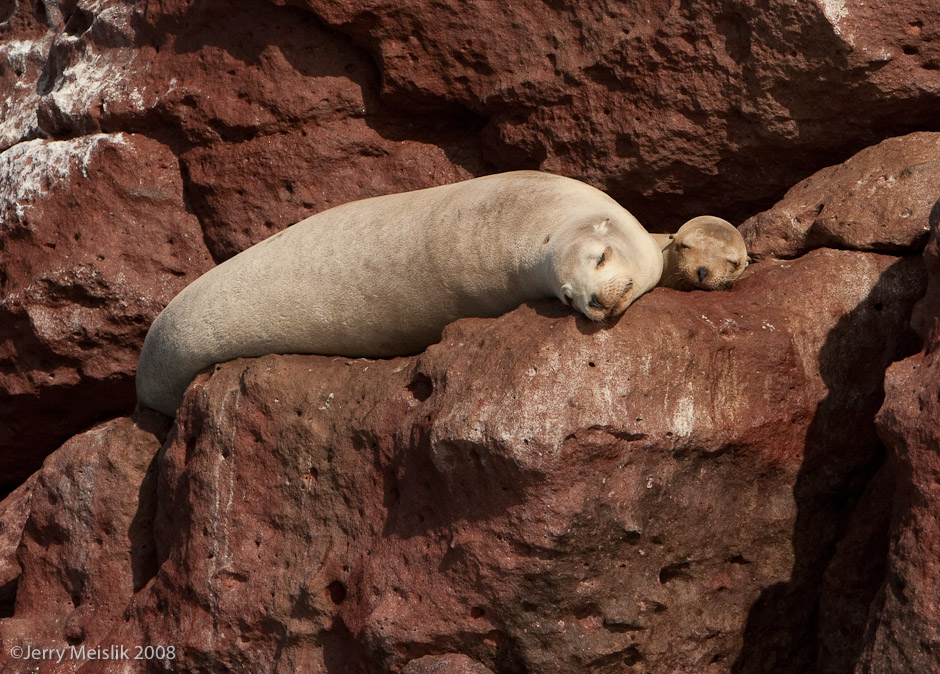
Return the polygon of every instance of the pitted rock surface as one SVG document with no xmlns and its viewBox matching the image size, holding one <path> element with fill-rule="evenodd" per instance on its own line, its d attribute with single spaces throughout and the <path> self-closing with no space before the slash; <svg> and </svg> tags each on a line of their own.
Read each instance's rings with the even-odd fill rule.
<svg viewBox="0 0 940 674">
<path fill-rule="evenodd" d="M 167 0 L 163 3 L 0 1 L 0 477 L 6 498 L 0 502 L 0 672 L 113 672 L 113 661 L 14 661 L 13 646 L 175 646 L 173 660 L 121 662 L 122 671 L 537 674 L 559 672 L 915 674 L 939 671 L 937 473 L 940 312 L 938 272 L 937 113 L 940 8 L 930 0 L 629 2 L 486 3 Z M 653 291 L 611 326 L 590 325 L 554 302 L 526 305 L 498 319 L 450 325 L 443 341 L 417 357 L 372 361 L 282 355 L 229 363 L 199 377 L 175 423 L 134 409 L 133 374 L 146 326 L 178 290 L 214 264 L 314 212 L 351 200 L 519 168 L 555 171 L 606 189 L 652 231 L 672 231 L 687 218 L 707 212 L 740 223 L 757 262 L 729 293 Z"/>
</svg>

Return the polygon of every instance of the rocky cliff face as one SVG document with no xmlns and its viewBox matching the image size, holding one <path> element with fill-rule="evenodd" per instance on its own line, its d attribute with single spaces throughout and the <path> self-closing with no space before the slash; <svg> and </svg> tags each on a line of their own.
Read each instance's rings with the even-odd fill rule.
<svg viewBox="0 0 940 674">
<path fill-rule="evenodd" d="M 9 494 L 0 504 L 0 672 L 110 671 L 542 674 L 555 672 L 934 673 L 940 666 L 940 459 L 940 248 L 940 133 L 935 133 L 940 74 L 936 3 L 728 2 L 539 3 L 117 2 L 0 1 L 0 475 Z M 665 230 L 702 211 L 737 219 L 756 261 L 729 293 L 652 291 L 612 325 L 594 326 L 553 301 L 532 303 L 494 320 L 459 320 L 423 355 L 380 361 L 285 355 L 225 363 L 195 381 L 175 421 L 132 409 L 135 360 L 148 324 L 175 293 L 208 267 L 308 214 L 345 201 L 516 168 L 540 168 L 584 179 L 610 192 L 653 230 Z M 88 650 L 122 648 L 130 660 L 93 660 Z M 72 648 L 63 658 L 17 650 Z"/>
</svg>

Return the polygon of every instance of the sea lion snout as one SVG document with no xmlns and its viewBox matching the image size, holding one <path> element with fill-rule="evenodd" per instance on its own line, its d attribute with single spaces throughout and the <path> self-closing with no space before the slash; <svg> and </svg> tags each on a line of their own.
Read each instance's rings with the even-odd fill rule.
<svg viewBox="0 0 940 674">
<path fill-rule="evenodd" d="M 623 313 L 632 301 L 632 292 L 633 284 L 632 279 L 622 277 L 618 277 L 611 280 L 604 286 L 601 298 L 601 304 L 604 306 L 606 317 L 613 317 Z"/>
</svg>

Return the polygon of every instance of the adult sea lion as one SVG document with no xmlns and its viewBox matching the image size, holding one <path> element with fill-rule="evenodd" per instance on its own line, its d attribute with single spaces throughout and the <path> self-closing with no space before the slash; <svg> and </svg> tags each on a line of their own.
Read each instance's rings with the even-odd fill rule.
<svg viewBox="0 0 940 674">
<path fill-rule="evenodd" d="M 662 277 L 658 285 L 683 290 L 701 289 L 706 290 L 727 290 L 748 266 L 748 255 L 743 236 L 731 223 L 718 217 L 705 215 L 688 220 L 675 234 L 652 234 L 662 250 L 664 264 Z"/>
<path fill-rule="evenodd" d="M 309 353 L 364 357 L 387 357 L 417 353 L 438 340 L 445 325 L 463 316 L 496 317 L 529 300 L 553 295 L 595 321 L 621 314 L 636 298 L 656 286 L 662 274 L 662 257 L 656 243 L 633 216 L 608 195 L 580 181 L 537 171 L 519 171 L 477 178 L 454 184 L 351 202 L 314 215 L 249 248 L 201 276 L 176 296 L 155 320 L 146 337 L 137 372 L 137 391 L 140 404 L 174 416 L 187 386 L 199 371 L 214 363 L 272 353 Z"/>
</svg>

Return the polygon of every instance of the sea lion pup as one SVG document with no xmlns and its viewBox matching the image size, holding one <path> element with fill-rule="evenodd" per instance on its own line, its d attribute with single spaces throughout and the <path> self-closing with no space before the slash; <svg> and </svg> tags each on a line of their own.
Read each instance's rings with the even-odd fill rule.
<svg viewBox="0 0 940 674">
<path fill-rule="evenodd" d="M 309 353 L 358 357 L 389 357 L 416 353 L 439 340 L 445 325 L 461 317 L 496 317 L 531 299 L 554 296 L 596 321 L 622 313 L 636 298 L 656 286 L 662 272 L 662 257 L 655 241 L 631 214 L 605 193 L 577 180 L 535 171 L 520 171 L 487 176 L 449 185 L 351 202 L 314 215 L 253 246 L 202 275 L 175 297 L 155 320 L 146 337 L 136 373 L 139 403 L 173 417 L 190 382 L 200 370 L 218 362 L 273 353 Z"/>
<path fill-rule="evenodd" d="M 675 234 L 652 234 L 661 248 L 664 262 L 663 275 L 658 285 L 681 290 L 727 290 L 742 273 L 748 265 L 748 255 L 743 236 L 731 223 L 718 217 L 705 215 L 688 220 Z"/>
</svg>

